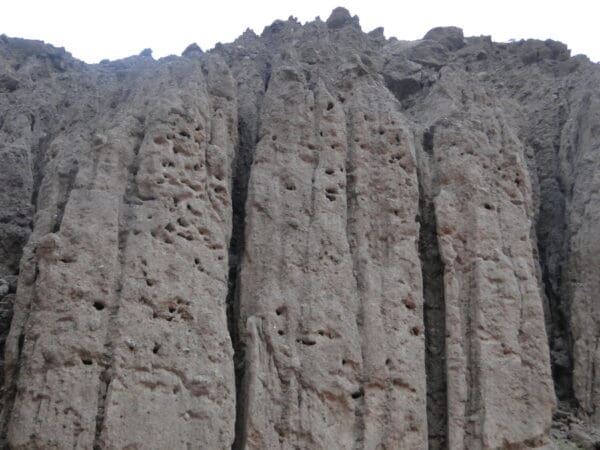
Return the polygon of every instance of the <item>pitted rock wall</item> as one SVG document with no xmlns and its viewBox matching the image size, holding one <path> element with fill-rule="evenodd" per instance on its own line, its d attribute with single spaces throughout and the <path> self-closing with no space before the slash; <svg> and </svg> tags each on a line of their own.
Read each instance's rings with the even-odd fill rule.
<svg viewBox="0 0 600 450">
<path fill-rule="evenodd" d="M 597 292 L 600 270 L 597 250 L 599 163 L 599 67 L 554 41 L 524 41 L 499 45 L 487 37 L 465 38 L 459 28 L 435 28 L 415 42 L 386 39 L 381 28 L 364 34 L 357 17 L 338 7 L 326 22 L 276 21 L 259 36 L 249 30 L 231 44 L 219 44 L 207 54 L 192 44 L 183 54 L 154 61 L 150 51 L 123 60 L 86 66 L 61 49 L 33 41 L 0 37 L 0 336 L 3 385 L 0 440 L 6 448 L 483 449 L 551 448 L 556 443 L 594 447 L 600 414 Z"/>
</svg>

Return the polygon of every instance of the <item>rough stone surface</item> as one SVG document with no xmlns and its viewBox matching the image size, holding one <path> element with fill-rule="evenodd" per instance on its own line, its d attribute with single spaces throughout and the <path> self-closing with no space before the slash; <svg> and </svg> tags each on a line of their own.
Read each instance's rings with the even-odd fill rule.
<svg viewBox="0 0 600 450">
<path fill-rule="evenodd" d="M 381 28 L 364 34 L 357 17 L 338 7 L 325 22 L 276 21 L 259 35 L 248 29 L 235 42 L 204 52 L 193 43 L 180 56 L 154 60 L 149 49 L 124 60 L 87 65 L 48 44 L 0 36 L 0 316 L 1 383 L 0 446 L 16 449 L 108 448 L 313 449 L 507 449 L 596 448 L 600 443 L 600 303 L 600 249 L 597 238 L 600 220 L 600 69 L 583 56 L 571 57 L 566 45 L 550 40 L 497 44 L 488 37 L 466 37 L 458 27 L 435 28 L 415 43 L 385 38 Z"/>
</svg>

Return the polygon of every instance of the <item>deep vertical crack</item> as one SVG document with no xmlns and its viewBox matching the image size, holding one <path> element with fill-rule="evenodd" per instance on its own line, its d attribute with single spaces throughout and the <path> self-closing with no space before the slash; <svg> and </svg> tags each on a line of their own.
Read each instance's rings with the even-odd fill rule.
<svg viewBox="0 0 600 450">
<path fill-rule="evenodd" d="M 103 448 L 102 433 L 106 416 L 106 398 L 113 376 L 116 340 L 118 333 L 118 317 L 121 304 L 126 260 L 126 252 L 129 233 L 131 228 L 128 224 L 132 221 L 132 203 L 139 201 L 136 177 L 140 167 L 140 159 L 139 152 L 144 139 L 144 133 L 140 131 L 137 141 L 133 149 L 133 157 L 128 169 L 128 178 L 119 214 L 118 239 L 118 254 L 120 269 L 120 273 L 115 286 L 115 301 L 111 308 L 105 343 L 105 354 L 103 360 L 98 362 L 103 366 L 98 386 L 94 440 L 92 448 L 96 450 Z"/>
<path fill-rule="evenodd" d="M 360 385 L 358 390 L 350 395 L 355 402 L 353 431 L 355 439 L 354 450 L 364 449 L 366 431 L 364 415 L 366 401 L 365 396 L 365 370 L 364 361 L 365 357 L 364 320 L 364 304 L 361 298 L 360 292 L 362 285 L 360 261 L 355 240 L 355 230 L 351 217 L 358 208 L 357 200 L 355 172 L 354 137 L 353 114 L 349 109 L 345 114 L 346 120 L 346 158 L 344 167 L 346 191 L 346 220 L 345 229 L 348 248 L 352 263 L 353 280 L 357 290 L 358 304 L 355 319 L 356 330 L 360 333 L 360 341 L 361 367 L 358 381 Z"/>
<path fill-rule="evenodd" d="M 569 114 L 568 105 L 561 104 L 550 124 L 556 130 L 556 134 L 545 140 L 531 139 L 529 144 L 533 150 L 539 188 L 539 203 L 535 223 L 535 232 L 539 263 L 541 271 L 541 285 L 547 302 L 546 321 L 550 351 L 552 374 L 556 396 L 564 405 L 576 406 L 573 382 L 573 353 L 570 320 L 570 305 L 563 278 L 564 262 L 568 260 L 568 250 L 569 228 L 566 214 L 567 194 L 561 172 L 561 143 L 563 131 Z M 559 89 L 557 96 L 561 101 L 564 95 Z M 578 145 L 576 136 L 574 145 Z"/>
<path fill-rule="evenodd" d="M 4 298 L 0 298 L 0 369 L 0 448 L 5 448 L 9 422 L 16 398 L 16 386 L 22 364 L 22 353 L 25 342 L 25 329 L 30 317 L 33 305 L 37 296 L 36 285 L 38 273 L 37 261 L 33 254 L 34 250 L 25 250 L 33 232 L 35 215 L 37 208 L 37 202 L 45 168 L 47 151 L 54 137 L 46 132 L 29 150 L 31 164 L 30 168 L 32 187 L 30 202 L 30 214 L 16 220 L 16 224 L 29 228 L 29 233 L 13 247 L 13 251 L 16 255 L 13 270 L 14 277 L 18 279 L 21 269 L 22 258 L 30 258 L 32 267 L 27 270 L 33 274 L 32 287 L 32 299 L 26 306 L 25 317 L 20 327 L 15 361 L 11 363 L 12 367 L 5 371 L 5 343 L 12 325 L 14 303 L 16 299 L 16 285 L 9 286 L 9 292 Z M 59 176 L 61 198 L 58 207 L 57 219 L 54 228 L 61 222 L 68 199 L 73 188 L 78 169 L 78 160 L 72 160 L 70 170 L 66 176 Z M 30 128 L 32 132 L 40 125 L 35 116 L 30 114 Z"/>
<path fill-rule="evenodd" d="M 54 233 L 59 232 L 61 227 L 63 218 L 68 200 L 73 189 L 79 168 L 77 160 L 73 160 L 68 172 L 64 174 L 60 173 L 58 177 L 59 184 L 58 189 L 60 198 L 57 204 L 57 209 L 55 221 L 52 231 Z"/>
<path fill-rule="evenodd" d="M 238 320 L 239 316 L 239 276 L 245 241 L 245 224 L 246 212 L 245 205 L 248 193 L 248 186 L 256 143 L 256 124 L 250 123 L 243 116 L 238 119 L 238 142 L 232 168 L 232 232 L 229 247 L 229 270 L 227 299 L 226 303 L 228 328 L 234 352 L 234 361 L 236 400 L 235 438 L 232 446 L 233 450 L 243 449 L 245 440 L 245 409 L 244 394 L 242 386 L 245 373 L 245 355 L 243 342 L 240 337 Z"/>
<path fill-rule="evenodd" d="M 419 213 L 418 220 L 420 225 L 419 242 L 419 253 L 421 265 L 424 307 L 425 354 L 428 436 L 430 450 L 446 449 L 448 445 L 447 381 L 446 380 L 446 348 L 445 344 L 446 330 L 445 318 L 444 267 L 441 257 L 437 235 L 437 223 L 434 205 L 431 193 L 427 191 L 424 171 L 420 169 L 418 174 L 419 180 Z M 422 146 L 424 152 L 430 156 L 433 152 L 433 126 L 424 132 Z M 422 159 L 428 158 L 425 154 Z"/>
</svg>

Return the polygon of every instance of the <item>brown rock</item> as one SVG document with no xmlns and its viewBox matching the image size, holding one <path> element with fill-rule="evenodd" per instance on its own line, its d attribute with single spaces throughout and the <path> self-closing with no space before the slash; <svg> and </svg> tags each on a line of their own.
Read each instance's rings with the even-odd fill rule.
<svg viewBox="0 0 600 450">
<path fill-rule="evenodd" d="M 462 449 L 551 448 L 551 444 L 595 446 L 600 422 L 599 348 L 600 312 L 595 295 L 600 288 L 598 229 L 600 72 L 585 58 L 571 58 L 565 45 L 550 40 L 495 44 L 488 37 L 468 38 L 456 27 L 435 28 L 415 43 L 386 39 L 380 29 L 366 35 L 347 10 L 337 7 L 326 22 L 277 21 L 258 36 L 251 31 L 204 54 L 194 43 L 178 58 L 132 58 L 95 65 L 82 64 L 63 50 L 32 41 L 0 36 L 0 349 L 3 353 L 0 445 L 7 448 Z M 551 431 L 556 395 L 561 407 Z"/>
</svg>

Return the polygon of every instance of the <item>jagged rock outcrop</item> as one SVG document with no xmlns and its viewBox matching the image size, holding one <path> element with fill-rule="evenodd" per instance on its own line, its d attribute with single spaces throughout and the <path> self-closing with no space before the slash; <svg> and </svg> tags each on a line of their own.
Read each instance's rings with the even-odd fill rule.
<svg viewBox="0 0 600 450">
<path fill-rule="evenodd" d="M 0 37 L 0 253 L 0 343 L 3 351 L 1 441 L 6 448 L 485 449 L 550 448 L 600 445 L 599 329 L 600 249 L 597 243 L 600 177 L 600 69 L 583 56 L 571 57 L 565 45 L 550 40 L 494 44 L 489 37 L 465 37 L 458 27 L 435 28 L 415 43 L 385 38 L 381 29 L 364 34 L 357 17 L 338 7 L 325 22 L 276 21 L 259 36 L 249 30 L 231 44 L 221 44 L 206 53 L 193 43 L 180 56 L 153 60 L 150 51 L 119 61 L 87 65 L 48 44 Z"/>
</svg>

